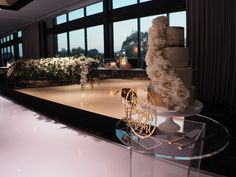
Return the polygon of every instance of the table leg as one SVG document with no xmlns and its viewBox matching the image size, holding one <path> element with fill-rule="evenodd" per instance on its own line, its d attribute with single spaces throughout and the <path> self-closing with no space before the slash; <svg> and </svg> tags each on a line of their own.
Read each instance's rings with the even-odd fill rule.
<svg viewBox="0 0 236 177">
<path fill-rule="evenodd" d="M 188 171 L 188 177 L 199 177 L 200 171 L 201 159 L 197 160 L 194 160 L 190 161 Z"/>
<path fill-rule="evenodd" d="M 130 177 L 132 177 L 132 149 L 130 147 Z"/>
</svg>

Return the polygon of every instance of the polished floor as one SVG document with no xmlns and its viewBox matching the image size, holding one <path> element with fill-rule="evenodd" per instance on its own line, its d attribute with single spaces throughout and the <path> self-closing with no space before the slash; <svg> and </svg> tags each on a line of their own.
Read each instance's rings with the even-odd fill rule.
<svg viewBox="0 0 236 177">
<path fill-rule="evenodd" d="M 1 97 L 0 98 L 0 176 L 3 177 L 71 177 L 94 177 L 129 176 L 129 151 L 126 149 L 101 140 L 69 128 L 62 124 L 54 122 L 38 114 Z"/>
<path fill-rule="evenodd" d="M 0 176 L 3 177 L 86 177 L 130 177 L 130 150 L 124 146 L 112 143 L 66 126 L 50 119 L 31 110 L 29 110 L 7 99 L 0 96 Z M 133 177 L 182 177 L 187 175 L 186 168 L 173 162 L 154 159 L 135 152 L 133 152 L 132 161 L 132 173 Z M 216 176 L 216 175 L 199 174 L 203 177 Z"/>
</svg>

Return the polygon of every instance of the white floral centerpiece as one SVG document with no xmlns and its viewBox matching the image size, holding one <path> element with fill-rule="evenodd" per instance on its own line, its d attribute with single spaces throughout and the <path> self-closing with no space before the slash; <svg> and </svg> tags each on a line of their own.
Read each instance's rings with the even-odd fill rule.
<svg viewBox="0 0 236 177">
<path fill-rule="evenodd" d="M 90 81 L 92 85 L 93 80 L 98 77 L 96 72 L 98 63 L 95 59 L 83 56 L 77 57 L 49 58 L 36 59 L 18 60 L 13 62 L 8 71 L 7 76 L 10 79 L 14 79 L 15 81 L 24 80 L 47 80 L 61 82 L 77 83 L 80 84 L 82 89 L 84 89 L 86 83 Z"/>
</svg>

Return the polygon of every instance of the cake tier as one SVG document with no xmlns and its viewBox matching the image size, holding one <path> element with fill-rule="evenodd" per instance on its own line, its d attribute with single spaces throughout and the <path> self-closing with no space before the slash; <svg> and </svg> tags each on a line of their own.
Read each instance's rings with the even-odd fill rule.
<svg viewBox="0 0 236 177">
<path fill-rule="evenodd" d="M 173 110 L 173 107 L 169 107 L 163 102 L 163 98 L 160 94 L 155 92 L 153 86 L 150 84 L 147 88 L 148 93 L 147 98 L 150 103 L 155 103 L 155 106 L 168 108 L 169 110 Z M 188 89 L 191 97 L 190 104 L 193 104 L 195 100 L 196 96 L 196 90 L 195 86 L 191 85 Z M 151 96 L 152 98 L 149 97 Z"/>
<path fill-rule="evenodd" d="M 177 76 L 181 78 L 181 79 L 184 83 L 187 88 L 189 88 L 192 84 L 192 68 L 190 67 L 186 67 L 184 68 L 175 68 L 175 70 L 177 74 Z"/>
<path fill-rule="evenodd" d="M 162 107 L 166 107 L 165 103 L 163 101 L 163 97 L 159 94 L 155 92 L 154 93 L 153 86 L 150 84 L 147 88 L 147 90 L 149 94 L 147 96 L 148 101 L 151 103 L 153 103 L 154 101 L 155 105 L 155 106 Z M 151 96 L 152 98 L 149 97 Z"/>
<path fill-rule="evenodd" d="M 175 67 L 187 67 L 188 65 L 188 48 L 180 47 L 166 47 L 165 49 L 164 47 L 163 53 L 164 57 L 170 61 L 171 61 L 171 62 L 174 66 Z"/>
<path fill-rule="evenodd" d="M 184 46 L 184 28 L 182 27 L 167 27 L 166 32 L 166 37 L 167 46 Z"/>
</svg>

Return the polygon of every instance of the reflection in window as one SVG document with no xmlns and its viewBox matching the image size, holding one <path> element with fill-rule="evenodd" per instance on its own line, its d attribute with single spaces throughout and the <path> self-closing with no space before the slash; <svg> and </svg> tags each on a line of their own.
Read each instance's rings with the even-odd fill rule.
<svg viewBox="0 0 236 177">
<path fill-rule="evenodd" d="M 57 16 L 56 19 L 56 25 L 57 25 L 67 22 L 67 19 L 66 14 L 62 14 L 64 15 Z"/>
<path fill-rule="evenodd" d="M 129 58 L 137 58 L 138 56 L 138 42 L 137 23 L 137 19 L 131 19 L 133 20 L 128 20 L 114 23 L 113 27 L 114 29 L 114 56 L 118 56 L 125 55 Z"/>
<path fill-rule="evenodd" d="M 86 14 L 87 16 L 103 12 L 103 2 L 98 2 L 100 3 L 93 4 L 86 7 Z"/>
<path fill-rule="evenodd" d="M 70 54 L 71 56 L 78 55 L 78 56 L 85 55 L 85 42 L 84 33 L 84 29 L 79 29 L 81 30 L 77 30 L 69 32 L 70 44 Z"/>
<path fill-rule="evenodd" d="M 67 38 L 67 33 L 60 33 L 62 34 L 58 34 L 57 37 L 57 50 L 56 55 L 60 56 L 61 57 L 67 56 L 68 55 L 68 51 Z"/>
<path fill-rule="evenodd" d="M 104 50 L 104 42 L 103 27 L 104 26 L 100 25 L 98 26 L 87 28 L 87 51 L 88 49 L 87 54 L 89 57 L 96 58 L 98 57 L 103 58 Z"/>
<path fill-rule="evenodd" d="M 170 26 L 179 26 L 184 27 L 184 33 L 185 43 L 186 41 L 186 11 L 182 11 L 180 12 L 170 13 L 169 16 L 169 22 Z"/>
<path fill-rule="evenodd" d="M 13 34 L 10 35 L 10 40 L 13 40 Z"/>
<path fill-rule="evenodd" d="M 10 36 L 7 36 L 7 41 L 10 41 Z"/>
<path fill-rule="evenodd" d="M 152 20 L 159 16 L 167 16 L 167 14 L 160 14 L 162 15 L 157 15 L 151 16 L 140 18 L 140 54 L 142 59 L 144 59 L 147 51 L 147 47 L 148 33 L 149 28 L 152 26 Z"/>
<path fill-rule="evenodd" d="M 119 8 L 131 5 L 136 4 L 137 4 L 137 0 L 113 0 L 112 3 L 113 9 Z"/>
<path fill-rule="evenodd" d="M 20 43 L 18 44 L 19 50 L 19 58 L 22 59 L 23 57 L 23 48 L 22 43 Z"/>
<path fill-rule="evenodd" d="M 79 9 L 72 11 L 68 13 L 69 18 L 69 22 L 70 21 L 84 17 L 84 9 L 82 8 L 80 9 Z"/>
</svg>

